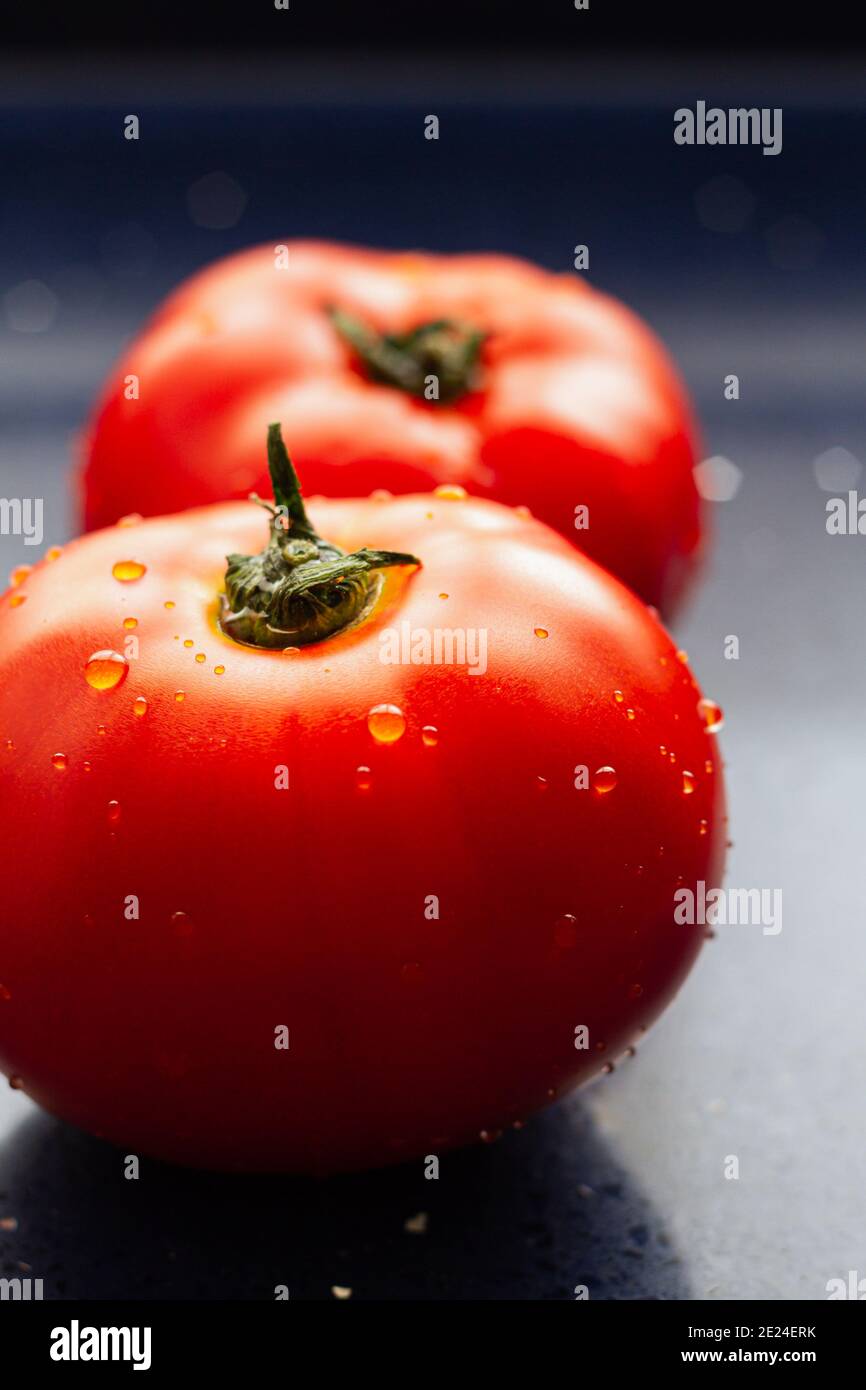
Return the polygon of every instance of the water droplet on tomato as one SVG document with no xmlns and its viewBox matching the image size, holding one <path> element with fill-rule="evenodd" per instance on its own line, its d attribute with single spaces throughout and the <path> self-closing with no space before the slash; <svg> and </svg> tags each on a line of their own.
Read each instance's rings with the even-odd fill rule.
<svg viewBox="0 0 866 1390">
<path fill-rule="evenodd" d="M 51 760 L 53 766 L 59 770 L 66 770 L 68 763 L 67 755 L 61 752 L 53 753 Z"/>
<path fill-rule="evenodd" d="M 99 724 L 97 727 L 97 734 L 100 736 L 104 736 L 106 733 L 106 726 L 103 724 Z"/>
<path fill-rule="evenodd" d="M 140 696 L 133 701 L 133 712 L 135 716 L 142 717 L 146 714 L 148 707 L 146 697 Z"/>
<path fill-rule="evenodd" d="M 194 934 L 194 925 L 188 914 L 181 909 L 172 913 L 170 920 L 178 936 L 188 937 Z"/>
<path fill-rule="evenodd" d="M 439 738 L 439 730 L 434 726 L 424 726 L 422 729 L 422 740 L 426 746 L 432 747 L 437 745 Z"/>
<path fill-rule="evenodd" d="M 708 824 L 707 820 L 703 818 L 699 820 L 699 835 L 704 836 L 708 833 Z"/>
<path fill-rule="evenodd" d="M 697 701 L 698 714 L 707 732 L 714 733 L 722 728 L 724 721 L 723 711 L 717 703 L 709 699 L 702 698 Z"/>
<path fill-rule="evenodd" d="M 121 808 L 119 802 L 115 800 L 110 800 L 108 804 L 107 813 L 107 818 L 110 823 L 117 823 L 121 817 Z"/>
<path fill-rule="evenodd" d="M 714 770 L 714 765 L 712 759 L 707 759 L 704 765 L 706 774 L 712 774 Z"/>
<path fill-rule="evenodd" d="M 48 550 L 43 558 L 47 563 L 51 563 L 57 560 L 62 555 L 62 547 L 58 546 L 53 546 Z"/>
<path fill-rule="evenodd" d="M 438 596 L 441 600 L 445 600 L 449 597 L 448 593 L 444 592 L 440 592 Z"/>
<path fill-rule="evenodd" d="M 688 664 L 688 653 L 683 649 L 679 649 L 676 653 L 676 657 L 679 662 L 683 664 Z"/>
<path fill-rule="evenodd" d="M 84 670 L 86 682 L 95 690 L 106 691 L 116 688 L 125 680 L 129 669 L 127 659 L 121 654 L 112 650 L 102 650 L 91 655 L 85 664 Z"/>
<path fill-rule="evenodd" d="M 630 721 L 634 721 L 636 716 L 633 708 L 629 707 L 625 710 L 626 718 Z"/>
<path fill-rule="evenodd" d="M 434 489 L 433 495 L 437 498 L 444 500 L 457 501 L 466 499 L 467 495 L 466 489 L 459 485 L 455 484 L 443 484 Z"/>
<path fill-rule="evenodd" d="M 5 743 L 6 751 L 14 751 L 14 741 L 10 738 L 8 738 Z"/>
<path fill-rule="evenodd" d="M 534 630 L 534 634 L 541 639 L 545 639 L 549 637 L 549 630 L 542 627 L 536 627 Z"/>
<path fill-rule="evenodd" d="M 624 702 L 624 695 L 622 691 L 617 689 L 613 693 L 613 698 L 616 704 L 621 704 Z"/>
<path fill-rule="evenodd" d="M 225 671 L 224 665 L 219 665 L 215 666 L 214 671 L 214 675 L 221 676 Z"/>
<path fill-rule="evenodd" d="M 20 593 L 13 593 L 9 600 L 9 607 L 16 608 L 24 604 L 26 600 L 26 594 Z"/>
<path fill-rule="evenodd" d="M 83 761 L 83 769 L 86 774 L 92 771 L 92 763 L 88 760 Z"/>
<path fill-rule="evenodd" d="M 200 664 L 204 663 L 206 660 L 206 653 L 200 652 L 195 654 L 195 661 Z"/>
<path fill-rule="evenodd" d="M 194 644 L 192 639 L 184 639 L 183 644 L 184 648 L 191 648 Z"/>
<path fill-rule="evenodd" d="M 24 1082 L 22 1077 L 18 1075 L 13 1075 L 9 1077 L 9 1087 L 14 1090 L 19 1090 L 23 1089 Z"/>
<path fill-rule="evenodd" d="M 9 575 L 9 583 L 13 588 L 20 586 L 32 571 L 33 566 L 29 564 L 22 564 L 12 569 Z"/>
<path fill-rule="evenodd" d="M 609 1075 L 613 1073 L 615 1069 L 614 1064 L 608 1061 L 603 1066 L 602 1070 L 605 1075 Z"/>
<path fill-rule="evenodd" d="M 134 560 L 123 560 L 115 563 L 112 569 L 112 574 L 115 579 L 125 583 L 139 580 L 146 572 L 146 565 Z"/>
<path fill-rule="evenodd" d="M 178 703 L 182 702 L 185 698 L 185 692 L 182 690 L 177 690 L 174 695 L 174 700 Z"/>
<path fill-rule="evenodd" d="M 128 630 L 132 630 L 136 628 L 138 624 L 136 618 L 132 617 L 126 617 L 123 622 L 123 627 Z"/>
<path fill-rule="evenodd" d="M 636 983 L 629 988 L 629 998 L 636 999 L 642 996 L 643 992 L 643 985 Z"/>
<path fill-rule="evenodd" d="M 683 795 L 689 795 L 693 793 L 697 784 L 697 780 L 694 774 L 688 770 L 684 770 L 682 774 L 682 791 Z"/>
<path fill-rule="evenodd" d="M 164 607 L 167 609 L 172 609 L 176 606 L 175 601 L 169 600 L 164 602 Z"/>
<path fill-rule="evenodd" d="M 126 528 L 138 525 L 142 522 L 143 518 L 141 514 L 137 513 L 130 513 L 119 518 L 116 524 L 119 527 Z"/>
<path fill-rule="evenodd" d="M 377 742 L 388 744 L 395 742 L 403 736 L 406 728 L 405 716 L 398 706 L 390 704 L 380 704 L 371 708 L 367 717 L 367 723 L 370 733 Z"/>
<path fill-rule="evenodd" d="M 359 766 L 356 770 L 356 784 L 359 790 L 365 791 L 370 789 L 372 779 L 371 768 L 364 766 Z"/>
<path fill-rule="evenodd" d="M 597 769 L 592 777 L 592 785 L 595 791 L 600 794 L 606 794 L 612 791 L 617 785 L 617 775 L 615 770 L 612 766 L 606 765 Z"/>
<path fill-rule="evenodd" d="M 668 750 L 666 746 L 663 744 L 659 746 L 659 751 L 662 757 L 667 757 Z"/>
<path fill-rule="evenodd" d="M 559 918 L 554 927 L 554 945 L 559 949 L 567 949 L 573 947 L 577 940 L 577 918 L 572 914 L 566 913 Z"/>
</svg>

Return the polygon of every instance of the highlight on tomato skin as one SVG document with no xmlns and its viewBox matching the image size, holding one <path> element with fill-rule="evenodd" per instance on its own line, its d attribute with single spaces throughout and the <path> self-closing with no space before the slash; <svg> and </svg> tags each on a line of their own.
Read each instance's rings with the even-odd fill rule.
<svg viewBox="0 0 866 1390">
<path fill-rule="evenodd" d="M 113 526 L 78 539 L 25 574 L 0 599 L 0 834 L 10 864 L 0 945 L 0 1069 L 46 1110 L 135 1152 L 207 1169 L 331 1173 L 420 1158 L 495 1135 L 628 1058 L 685 979 L 707 930 L 676 919 L 676 895 L 720 884 L 726 836 L 718 706 L 704 695 L 662 625 L 627 588 L 529 515 L 450 486 L 427 494 L 304 502 L 276 425 L 267 440 L 274 504 L 228 503 Z"/>
<path fill-rule="evenodd" d="M 676 609 L 701 565 L 706 523 L 692 473 L 699 449 L 691 406 L 674 367 L 652 332 L 623 305 L 591 288 L 581 274 L 553 274 L 521 259 L 500 255 L 386 252 L 326 242 L 292 241 L 253 248 L 212 264 L 176 289 L 134 341 L 104 387 L 83 444 L 80 483 L 82 513 L 87 529 L 110 525 L 127 512 L 157 515 L 266 490 L 260 442 L 263 420 L 282 420 L 308 495 L 360 497 L 380 487 L 401 495 L 453 484 L 511 505 L 524 505 L 668 616 Z"/>
</svg>

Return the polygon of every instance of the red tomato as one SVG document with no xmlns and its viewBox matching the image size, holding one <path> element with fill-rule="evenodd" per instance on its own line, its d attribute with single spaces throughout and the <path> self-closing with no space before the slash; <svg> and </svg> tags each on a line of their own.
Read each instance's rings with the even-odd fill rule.
<svg viewBox="0 0 866 1390">
<path fill-rule="evenodd" d="M 284 579 L 249 580 L 270 528 L 258 507 L 229 503 L 102 531 L 71 543 L 0 598 L 0 748 L 5 776 L 0 831 L 8 873 L 0 949 L 0 1067 L 44 1107 L 133 1151 L 209 1168 L 332 1172 L 428 1155 L 500 1130 L 618 1060 L 668 1003 L 697 955 L 705 929 L 674 922 L 675 890 L 719 881 L 724 845 L 722 776 L 697 685 L 658 621 L 632 593 L 543 525 L 495 502 L 433 495 L 319 502 L 310 509 L 319 531 L 349 552 L 367 544 L 398 552 L 393 568 L 364 571 L 365 560 L 330 561 L 328 585 L 312 586 L 301 563 Z M 247 639 L 260 619 L 255 602 L 296 628 L 331 620 L 358 565 L 369 585 L 353 626 L 293 651 L 259 649 L 228 638 L 218 622 L 226 553 L 232 553 L 230 604 Z M 273 526 L 270 544 L 308 545 L 296 515 L 285 538 Z"/>
<path fill-rule="evenodd" d="M 386 253 L 321 243 L 300 242 L 254 249 L 219 262 L 180 287 L 130 348 L 106 387 L 87 442 L 83 494 L 86 527 L 109 525 L 126 513 L 158 514 L 266 490 L 260 442 L 262 420 L 281 418 L 308 495 L 354 496 L 382 487 L 401 494 L 453 483 L 512 505 L 525 505 L 663 611 L 671 611 L 698 559 L 701 515 L 694 481 L 695 433 L 683 391 L 661 346 L 639 319 L 574 275 L 554 275 L 517 259 L 488 255 L 446 256 Z M 426 399 L 436 377 L 440 400 Z"/>
</svg>

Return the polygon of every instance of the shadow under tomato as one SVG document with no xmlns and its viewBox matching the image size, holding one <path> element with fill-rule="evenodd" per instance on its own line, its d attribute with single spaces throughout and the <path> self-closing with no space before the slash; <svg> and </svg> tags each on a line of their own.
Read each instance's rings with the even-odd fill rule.
<svg viewBox="0 0 866 1390">
<path fill-rule="evenodd" d="M 352 1289 L 354 1299 L 571 1299 L 576 1285 L 586 1284 L 591 1299 L 683 1299 L 691 1296 L 679 1257 L 647 1200 L 600 1139 L 582 1102 L 572 1099 L 495 1142 L 441 1157 L 439 1180 L 425 1180 L 423 1163 L 327 1180 L 230 1176 L 179 1169 L 143 1159 L 137 1182 L 123 1178 L 123 1153 L 41 1113 L 22 1122 L 0 1148 L 0 1214 L 17 1218 L 16 1231 L 0 1230 L 0 1275 L 43 1278 L 45 1298 L 198 1300 L 219 1299 L 273 1300 L 276 1285 L 286 1285 L 292 1299 L 331 1299 L 333 1285 Z M 404 1222 L 427 1213 L 425 1232 L 405 1230 Z"/>
</svg>

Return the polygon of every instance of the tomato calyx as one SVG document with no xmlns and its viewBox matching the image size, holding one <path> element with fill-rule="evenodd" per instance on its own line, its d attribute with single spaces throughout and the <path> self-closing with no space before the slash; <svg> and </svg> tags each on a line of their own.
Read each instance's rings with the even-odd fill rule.
<svg viewBox="0 0 866 1390">
<path fill-rule="evenodd" d="M 429 321 L 403 334 L 379 334 L 358 318 L 332 306 L 328 312 L 336 331 L 360 359 L 371 380 L 395 387 L 411 395 L 435 402 L 452 403 L 476 386 L 480 351 L 486 337 L 485 333 L 447 319 Z"/>
<path fill-rule="evenodd" d="M 265 549 L 258 555 L 229 554 L 219 624 L 226 634 L 243 645 L 272 649 L 303 646 L 326 640 L 359 623 L 371 609 L 382 588 L 382 569 L 393 566 L 420 566 L 420 560 L 409 554 L 363 548 L 349 555 L 319 536 L 307 516 L 296 472 L 283 442 L 279 423 L 268 426 L 267 446 L 269 470 L 274 493 L 273 506 L 253 496 L 271 515 L 271 534 Z"/>
</svg>

